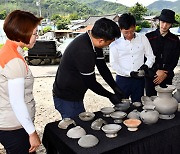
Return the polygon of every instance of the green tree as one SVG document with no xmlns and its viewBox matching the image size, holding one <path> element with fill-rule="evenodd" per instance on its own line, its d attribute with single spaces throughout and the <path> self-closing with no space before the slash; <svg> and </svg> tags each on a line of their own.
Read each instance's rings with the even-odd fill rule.
<svg viewBox="0 0 180 154">
<path fill-rule="evenodd" d="M 52 30 L 53 29 L 49 26 L 47 26 L 43 28 L 43 33 L 46 33 Z"/>
<path fill-rule="evenodd" d="M 138 32 L 140 32 L 142 28 L 141 26 L 136 26 L 136 27 L 135 31 Z"/>
<path fill-rule="evenodd" d="M 53 21 L 55 25 L 56 25 L 58 30 L 61 29 L 68 29 L 68 26 L 66 26 L 70 23 L 70 19 L 69 16 L 63 16 L 56 14 L 51 17 L 51 21 Z"/>
<path fill-rule="evenodd" d="M 75 20 L 79 19 L 79 17 L 77 13 L 72 13 L 74 14 L 70 14 L 69 17 L 70 20 Z"/>
<path fill-rule="evenodd" d="M 52 21 L 56 24 L 57 21 L 62 19 L 62 18 L 59 14 L 55 14 L 51 17 L 51 21 Z"/>
<path fill-rule="evenodd" d="M 0 19 L 4 20 L 6 18 L 7 14 L 6 10 L 2 10 L 1 12 L 0 10 Z"/>
<path fill-rule="evenodd" d="M 151 25 L 148 21 L 144 21 L 140 23 L 140 26 L 144 28 L 150 28 L 151 26 Z"/>
<path fill-rule="evenodd" d="M 147 13 L 147 8 L 143 6 L 137 2 L 135 5 L 136 6 L 131 7 L 129 10 L 130 13 L 132 13 L 137 21 L 142 20 L 142 16 L 145 15 L 146 11 Z"/>
<path fill-rule="evenodd" d="M 175 20 L 179 23 L 175 23 L 174 22 L 173 27 L 177 27 L 180 26 L 180 14 L 176 14 L 175 16 Z"/>
<path fill-rule="evenodd" d="M 58 20 L 56 25 L 58 30 L 63 29 L 69 29 L 68 26 L 67 26 L 69 22 L 66 21 L 68 20 L 63 19 L 62 20 Z"/>
</svg>

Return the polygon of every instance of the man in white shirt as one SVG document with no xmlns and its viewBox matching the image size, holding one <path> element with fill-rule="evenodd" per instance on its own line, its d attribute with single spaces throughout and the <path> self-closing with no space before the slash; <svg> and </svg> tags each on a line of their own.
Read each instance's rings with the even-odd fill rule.
<svg viewBox="0 0 180 154">
<path fill-rule="evenodd" d="M 145 95 L 144 94 L 144 87 L 145 85 L 144 80 L 144 76 L 139 76 L 138 72 L 139 70 L 143 70 L 145 72 L 152 66 L 155 60 L 151 46 L 146 36 L 141 34 L 135 33 L 136 23 L 134 16 L 126 13 L 121 15 L 118 21 L 119 26 L 122 34 L 121 33 L 121 38 L 118 39 L 111 43 L 110 48 L 110 62 L 112 69 L 116 71 L 117 76 L 116 77 L 116 81 L 118 85 L 124 92 L 127 98 L 131 97 L 132 102 L 141 102 L 141 96 Z M 145 60 L 146 57 L 146 62 Z"/>
</svg>

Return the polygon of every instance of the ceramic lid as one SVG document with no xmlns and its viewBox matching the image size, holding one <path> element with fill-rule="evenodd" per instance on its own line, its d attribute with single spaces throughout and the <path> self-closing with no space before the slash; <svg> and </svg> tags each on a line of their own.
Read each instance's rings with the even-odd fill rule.
<svg viewBox="0 0 180 154">
<path fill-rule="evenodd" d="M 74 127 L 69 130 L 68 129 L 67 136 L 70 138 L 79 138 L 85 135 L 86 135 L 86 131 L 81 127 L 79 126 L 75 126 L 77 127 Z"/>
<path fill-rule="evenodd" d="M 84 148 L 89 148 L 94 146 L 98 144 L 99 141 L 98 138 L 93 135 L 89 134 L 88 135 L 82 136 L 78 141 L 79 146 L 83 147 Z"/>
</svg>

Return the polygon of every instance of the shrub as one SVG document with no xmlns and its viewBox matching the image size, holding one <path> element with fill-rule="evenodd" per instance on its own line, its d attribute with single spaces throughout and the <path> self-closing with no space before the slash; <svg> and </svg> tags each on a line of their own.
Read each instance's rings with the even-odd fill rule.
<svg viewBox="0 0 180 154">
<path fill-rule="evenodd" d="M 136 26 L 136 30 L 134 31 L 139 32 L 140 32 L 142 28 L 141 26 Z"/>
<path fill-rule="evenodd" d="M 147 21 L 143 21 L 140 25 L 142 26 L 140 27 L 146 28 L 150 28 L 151 26 L 151 24 Z"/>
</svg>

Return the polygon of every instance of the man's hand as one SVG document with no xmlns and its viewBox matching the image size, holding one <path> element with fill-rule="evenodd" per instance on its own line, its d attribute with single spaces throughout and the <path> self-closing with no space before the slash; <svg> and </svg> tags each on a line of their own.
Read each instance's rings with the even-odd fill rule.
<svg viewBox="0 0 180 154">
<path fill-rule="evenodd" d="M 121 103 L 121 101 L 116 94 L 112 94 L 109 99 L 112 103 L 112 104 L 116 105 L 114 104 L 117 104 Z"/>
<path fill-rule="evenodd" d="M 113 88 L 113 89 L 115 93 L 119 99 L 121 101 L 124 97 L 125 99 L 125 95 L 121 89 L 117 86 Z"/>
<path fill-rule="evenodd" d="M 37 148 L 38 148 L 41 143 L 39 137 L 36 132 L 35 130 L 35 132 L 29 135 L 29 139 L 30 145 L 31 146 L 29 150 L 30 153 L 35 152 Z"/>
<path fill-rule="evenodd" d="M 148 66 L 145 64 L 144 64 L 137 70 L 144 70 L 145 72 L 145 74 L 148 70 Z"/>
<path fill-rule="evenodd" d="M 167 77 L 167 75 L 168 71 L 162 70 L 157 70 L 155 77 L 154 75 L 155 79 L 153 81 L 156 85 L 157 83 L 157 85 L 162 83 Z"/>
<path fill-rule="evenodd" d="M 141 78 L 145 76 L 143 75 L 139 75 L 139 72 L 137 71 L 132 71 L 131 73 L 130 71 L 130 76 L 134 78 Z"/>
</svg>

